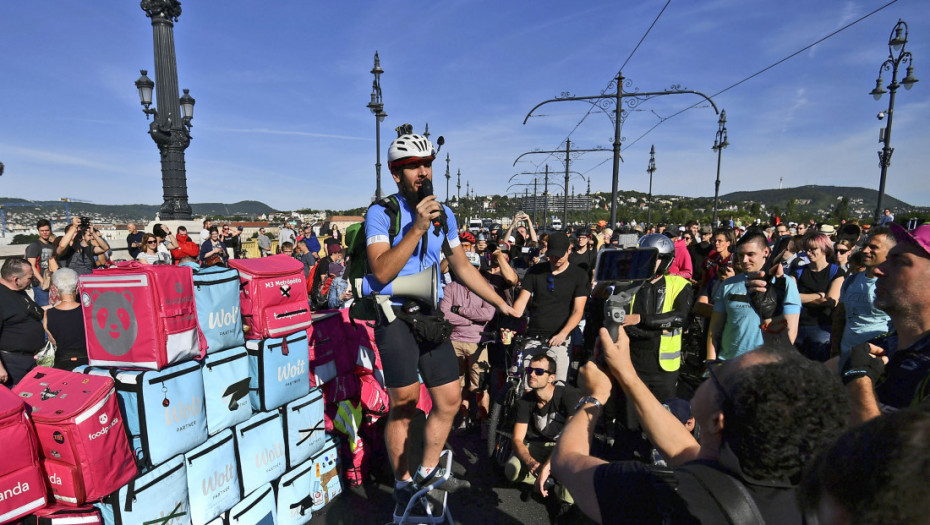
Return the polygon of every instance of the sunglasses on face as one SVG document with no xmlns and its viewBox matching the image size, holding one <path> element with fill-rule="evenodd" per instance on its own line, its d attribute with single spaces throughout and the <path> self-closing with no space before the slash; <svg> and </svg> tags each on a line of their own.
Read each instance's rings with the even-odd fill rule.
<svg viewBox="0 0 930 525">
<path fill-rule="evenodd" d="M 541 376 L 545 374 L 551 374 L 551 372 L 544 368 L 527 367 L 526 370 L 527 375 L 535 374 L 537 376 Z"/>
<path fill-rule="evenodd" d="M 837 255 L 843 255 L 847 254 L 852 250 L 847 249 L 845 250 L 836 250 Z"/>
<path fill-rule="evenodd" d="M 146 242 L 148 243 L 146 244 L 157 244 L 157 241 L 151 240 Z"/>
</svg>

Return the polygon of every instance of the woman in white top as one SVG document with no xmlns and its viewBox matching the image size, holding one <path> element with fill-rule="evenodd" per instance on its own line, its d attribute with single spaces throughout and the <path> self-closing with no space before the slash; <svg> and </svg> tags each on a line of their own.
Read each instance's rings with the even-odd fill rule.
<svg viewBox="0 0 930 525">
<path fill-rule="evenodd" d="M 159 262 L 160 258 L 157 249 L 158 242 L 155 236 L 150 233 L 144 233 L 141 244 L 141 250 L 136 259 L 143 264 L 155 264 Z"/>
</svg>

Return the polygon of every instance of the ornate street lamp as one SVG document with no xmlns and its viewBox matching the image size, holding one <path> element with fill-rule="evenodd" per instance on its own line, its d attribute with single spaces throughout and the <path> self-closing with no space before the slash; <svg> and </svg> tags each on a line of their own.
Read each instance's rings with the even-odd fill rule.
<svg viewBox="0 0 930 525">
<path fill-rule="evenodd" d="M 449 199 L 449 184 L 451 177 L 449 165 L 450 163 L 450 157 L 447 152 L 446 165 L 445 175 L 446 181 L 446 203 Z"/>
<path fill-rule="evenodd" d="M 880 220 L 883 209 L 883 201 L 887 171 L 894 150 L 890 145 L 894 107 L 897 88 L 903 85 L 906 90 L 910 90 L 918 80 L 913 74 L 913 58 L 910 52 L 905 51 L 908 35 L 908 25 L 900 18 L 890 35 L 888 44 L 889 50 L 889 58 L 884 61 L 880 67 L 875 87 L 870 93 L 876 101 L 881 99 L 882 95 L 887 92 L 882 88 L 883 80 L 881 76 L 881 71 L 892 71 L 892 81 L 887 87 L 890 92 L 888 111 L 877 114 L 880 121 L 887 115 L 887 126 L 880 129 L 880 135 L 879 142 L 883 142 L 883 148 L 878 153 L 881 172 L 877 204 L 874 216 L 876 223 Z M 899 85 L 897 77 L 900 64 L 907 64 L 906 75 Z"/>
<path fill-rule="evenodd" d="M 151 20 L 153 29 L 156 83 L 149 78 L 146 70 L 141 70 L 142 76 L 135 82 L 146 117 L 154 116 L 149 132 L 160 151 L 164 201 L 159 210 L 159 218 L 170 220 L 190 220 L 193 214 L 188 201 L 184 152 L 190 143 L 194 101 L 186 88 L 182 97 L 178 97 L 178 84 L 176 59 L 173 35 L 173 24 L 182 13 L 179 0 L 142 0 L 140 6 Z M 157 99 L 155 108 L 150 107 L 153 102 L 153 89 Z"/>
<path fill-rule="evenodd" d="M 722 152 L 729 144 L 726 126 L 726 117 L 725 110 L 721 110 L 720 116 L 718 122 L 718 130 L 715 137 L 715 141 L 712 150 L 718 153 L 717 166 L 717 171 L 715 185 L 715 191 L 713 215 L 712 225 L 717 228 L 718 222 L 718 205 L 720 182 L 720 172 Z"/>
<path fill-rule="evenodd" d="M 375 201 L 382 199 L 381 179 L 380 176 L 381 171 L 380 152 L 380 123 L 388 116 L 384 111 L 384 105 L 382 99 L 382 92 L 380 84 L 380 76 L 384 72 L 380 65 L 380 60 L 377 50 L 374 56 L 374 65 L 371 71 L 374 77 L 372 90 L 371 99 L 367 106 L 375 117 L 376 121 L 376 184 Z"/>
<path fill-rule="evenodd" d="M 650 160 L 646 171 L 649 173 L 649 193 L 647 217 L 647 228 L 651 226 L 651 210 L 653 199 L 652 187 L 653 179 L 653 175 L 656 170 L 655 161 L 655 150 L 653 144 L 650 151 Z"/>
</svg>

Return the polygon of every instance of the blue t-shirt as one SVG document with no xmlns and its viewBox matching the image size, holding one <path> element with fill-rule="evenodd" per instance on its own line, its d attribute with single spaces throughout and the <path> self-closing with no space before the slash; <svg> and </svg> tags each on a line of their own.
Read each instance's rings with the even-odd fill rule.
<svg viewBox="0 0 930 525">
<path fill-rule="evenodd" d="M 762 320 L 750 304 L 746 286 L 747 274 L 743 273 L 734 276 L 724 281 L 718 288 L 713 299 L 714 311 L 727 315 L 721 336 L 721 348 L 717 349 L 718 359 L 731 359 L 748 352 L 762 345 L 764 341 L 760 327 Z M 799 314 L 801 309 L 800 295 L 794 279 L 786 278 L 785 298 L 780 314 Z"/>
<path fill-rule="evenodd" d="M 846 322 L 841 342 L 841 355 L 844 361 L 847 357 L 852 347 L 870 340 L 875 337 L 891 331 L 893 326 L 890 317 L 883 311 L 874 306 L 876 277 L 868 278 L 863 271 L 861 274 L 854 274 L 847 278 L 843 285 L 839 301 L 844 305 Z"/>
<path fill-rule="evenodd" d="M 443 230 L 431 226 L 418 243 L 413 253 L 399 273 L 397 277 L 416 274 L 423 270 L 435 266 L 437 269 L 442 257 Z M 384 206 L 371 206 L 367 212 L 365 223 L 366 246 L 381 242 L 389 243 L 389 236 L 390 220 Z M 400 204 L 400 229 L 393 239 L 392 247 L 399 245 L 404 235 L 412 228 L 416 215 L 415 209 L 410 208 L 406 200 L 399 193 L 394 196 Z M 453 248 L 460 245 L 456 220 L 454 215 L 448 207 L 443 205 L 447 219 L 448 238 L 449 246 Z M 375 279 L 368 279 L 373 288 L 380 289 Z M 427 246 L 424 253 L 423 249 L 423 238 L 427 239 Z M 442 291 L 440 286 L 438 297 L 442 297 Z"/>
</svg>

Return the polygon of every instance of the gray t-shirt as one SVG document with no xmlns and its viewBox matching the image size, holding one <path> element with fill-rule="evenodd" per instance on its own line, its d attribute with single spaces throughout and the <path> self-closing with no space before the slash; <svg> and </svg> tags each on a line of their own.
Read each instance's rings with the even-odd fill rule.
<svg viewBox="0 0 930 525">
<path fill-rule="evenodd" d="M 54 243 L 48 243 L 44 242 L 40 239 L 33 242 L 26 247 L 26 258 L 35 258 L 39 264 L 40 270 L 44 271 L 44 270 L 48 269 L 48 262 L 53 256 L 55 245 Z"/>
</svg>

